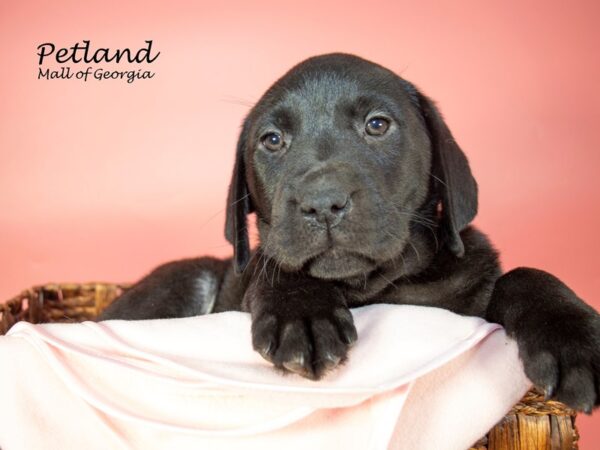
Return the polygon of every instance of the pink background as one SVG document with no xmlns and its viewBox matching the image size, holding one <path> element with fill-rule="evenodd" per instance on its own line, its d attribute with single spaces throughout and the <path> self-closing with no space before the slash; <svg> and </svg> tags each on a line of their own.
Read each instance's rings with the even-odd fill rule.
<svg viewBox="0 0 600 450">
<path fill-rule="evenodd" d="M 158 263 L 176 258 L 205 254 L 225 256 L 232 252 L 223 237 L 224 205 L 239 124 L 250 106 L 279 75 L 307 56 L 334 51 L 353 52 L 400 72 L 437 100 L 455 136 L 468 155 L 480 186 L 480 213 L 475 223 L 488 233 L 501 252 L 505 269 L 527 264 L 554 272 L 593 306 L 600 308 L 598 170 L 600 159 L 600 56 L 600 2 L 525 2 L 352 2 L 338 0 L 330 2 L 304 1 L 291 6 L 278 2 L 148 2 L 124 5 L 119 2 L 59 2 L 3 1 L 0 5 L 0 296 L 3 300 L 34 284 L 55 281 L 134 281 Z M 46 41 L 67 47 L 88 38 L 94 47 L 137 48 L 150 38 L 161 55 L 151 66 L 157 77 L 129 84 L 123 81 L 38 80 L 36 46 Z M 579 416 L 583 449 L 598 448 L 600 412 L 593 419 Z"/>
</svg>

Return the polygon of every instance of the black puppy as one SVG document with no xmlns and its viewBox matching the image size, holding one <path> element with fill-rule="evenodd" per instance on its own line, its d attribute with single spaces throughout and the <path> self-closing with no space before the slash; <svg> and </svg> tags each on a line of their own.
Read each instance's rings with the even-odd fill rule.
<svg viewBox="0 0 600 450">
<path fill-rule="evenodd" d="M 99 320 L 180 317 L 230 310 L 250 311 L 252 318 L 253 347 L 276 366 L 316 380 L 345 360 L 350 345 L 358 338 L 349 308 L 376 302 L 442 307 L 460 314 L 476 315 L 501 324 L 517 342 L 527 375 L 541 389 L 576 409 L 590 412 L 600 401 L 600 316 L 554 276 L 538 270 L 521 268 L 502 275 L 496 253 L 485 236 L 469 225 L 477 211 L 477 186 L 466 159 L 433 103 L 411 84 L 381 66 L 350 55 L 334 54 L 310 58 L 292 69 L 266 92 L 245 120 L 238 145 L 227 207 L 226 236 L 234 247 L 234 260 L 207 258 L 179 261 L 161 266 L 122 295 L 102 315 Z M 250 252 L 246 215 L 256 212 L 261 245 L 254 252 Z"/>
</svg>

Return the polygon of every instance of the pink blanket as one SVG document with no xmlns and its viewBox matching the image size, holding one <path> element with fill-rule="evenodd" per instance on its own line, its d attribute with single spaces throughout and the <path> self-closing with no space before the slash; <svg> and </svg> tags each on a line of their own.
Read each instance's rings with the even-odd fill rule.
<svg viewBox="0 0 600 450">
<path fill-rule="evenodd" d="M 2 450 L 211 449 L 259 448 L 264 449 L 465 449 L 486 433 L 530 387 L 519 362 L 515 345 L 499 326 L 471 317 L 462 317 L 441 309 L 409 306 L 375 305 L 353 310 L 359 337 L 346 364 L 318 383 L 278 372 L 250 348 L 250 315 L 233 312 L 181 319 L 130 322 L 110 321 L 99 323 L 33 325 L 18 323 L 0 341 L 0 446 Z"/>
</svg>

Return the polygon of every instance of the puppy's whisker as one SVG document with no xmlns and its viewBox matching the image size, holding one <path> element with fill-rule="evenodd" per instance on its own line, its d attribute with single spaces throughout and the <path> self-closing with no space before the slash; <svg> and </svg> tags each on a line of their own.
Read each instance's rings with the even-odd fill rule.
<svg viewBox="0 0 600 450">
<path fill-rule="evenodd" d="M 278 261 L 274 260 L 274 263 L 275 265 L 272 269 L 271 286 L 274 287 L 275 281 L 275 277 L 279 263 Z"/>
<path fill-rule="evenodd" d="M 254 263 L 254 268 L 252 276 L 253 279 L 255 277 L 257 268 L 259 264 L 262 253 L 257 251 L 257 252 L 252 255 L 251 260 L 252 262 L 254 259 L 253 265 Z"/>
<path fill-rule="evenodd" d="M 424 224 L 426 223 L 433 226 L 438 224 L 437 223 L 436 221 L 416 212 L 412 212 L 403 210 L 401 206 L 393 204 L 392 204 L 398 213 L 403 215 L 407 215 L 419 221 L 419 223 Z"/>
<path fill-rule="evenodd" d="M 438 177 L 432 173 L 430 171 L 429 175 L 440 183 L 447 188 L 448 187 L 446 183 Z"/>
<path fill-rule="evenodd" d="M 401 211 L 399 206 L 395 205 L 394 206 L 399 214 L 404 214 L 413 217 L 413 222 L 427 228 L 432 235 L 435 242 L 436 252 L 439 251 L 439 243 L 436 230 L 433 228 L 438 226 L 437 222 L 422 215 L 416 212 Z"/>
<path fill-rule="evenodd" d="M 230 206 L 234 206 L 241 201 L 242 201 L 250 196 L 250 193 L 248 193 L 236 200 L 231 203 Z"/>
<path fill-rule="evenodd" d="M 201 229 L 205 226 L 211 221 L 218 216 L 226 211 L 227 207 L 221 209 L 208 218 L 205 222 L 200 225 L 200 229 Z M 248 193 L 237 200 L 231 203 L 230 206 L 234 206 L 241 201 L 249 197 L 251 195 Z"/>
<path fill-rule="evenodd" d="M 256 254 L 258 254 L 258 259 L 255 265 L 255 267 L 253 273 L 253 278 L 256 276 L 256 272 L 260 266 L 261 268 L 260 272 L 259 270 L 258 278 L 260 279 L 262 275 L 262 269 L 265 267 L 261 267 L 261 262 L 263 262 L 264 258 L 266 258 L 265 254 L 262 252 Z"/>
<path fill-rule="evenodd" d="M 251 108 L 255 106 L 256 102 L 254 101 L 249 100 L 233 96 L 223 96 L 220 100 L 227 103 L 240 105 L 243 106 Z"/>
<path fill-rule="evenodd" d="M 421 263 L 421 258 L 419 253 L 415 245 L 409 240 L 408 241 L 409 245 L 412 247 L 416 255 L 418 261 Z"/>
<path fill-rule="evenodd" d="M 389 253 L 389 257 L 386 257 L 386 259 L 391 260 L 394 268 L 396 268 L 396 256 L 399 256 L 402 261 L 403 266 L 403 270 L 407 269 L 406 268 L 406 262 L 403 255 L 403 251 L 402 250 L 396 254 L 394 254 L 390 249 Z M 397 241 L 402 241 L 399 237 L 393 234 L 388 230 L 386 228 L 385 233 L 389 235 L 389 236 Z"/>
<path fill-rule="evenodd" d="M 266 266 L 267 262 L 265 254 L 264 256 L 263 254 L 261 259 L 262 263 L 261 266 L 262 266 L 258 276 L 260 280 L 264 276 L 266 281 L 267 272 L 266 271 Z"/>
<path fill-rule="evenodd" d="M 206 225 L 218 216 L 222 214 L 226 211 L 226 208 L 222 208 L 207 219 L 199 226 L 198 230 L 202 230 Z"/>
<path fill-rule="evenodd" d="M 377 273 L 378 276 L 380 277 L 390 285 L 394 287 L 397 291 L 398 287 L 394 283 L 382 274 L 381 273 Z"/>
</svg>

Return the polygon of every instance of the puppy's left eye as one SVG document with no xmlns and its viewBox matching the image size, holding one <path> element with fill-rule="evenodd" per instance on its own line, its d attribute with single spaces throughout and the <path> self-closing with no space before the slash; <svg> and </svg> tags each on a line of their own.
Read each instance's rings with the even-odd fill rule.
<svg viewBox="0 0 600 450">
<path fill-rule="evenodd" d="M 373 136 L 380 136 L 386 133 L 389 128 L 390 123 L 387 119 L 380 117 L 376 117 L 371 119 L 366 123 L 365 128 L 366 133 Z"/>
<path fill-rule="evenodd" d="M 282 149 L 284 145 L 284 141 L 282 137 L 279 133 L 273 133 L 275 132 L 266 134 L 262 138 L 262 142 L 265 147 L 269 150 L 274 152 Z"/>
</svg>

